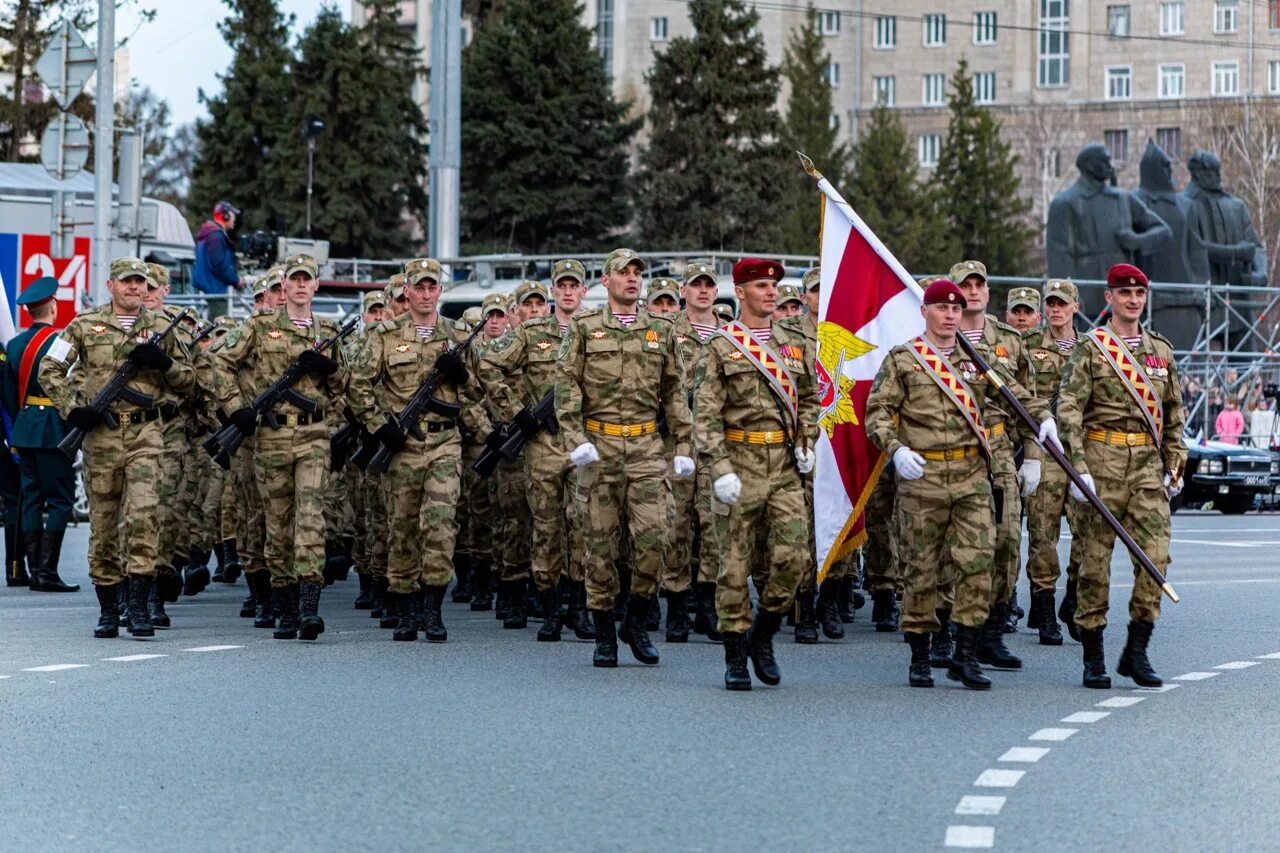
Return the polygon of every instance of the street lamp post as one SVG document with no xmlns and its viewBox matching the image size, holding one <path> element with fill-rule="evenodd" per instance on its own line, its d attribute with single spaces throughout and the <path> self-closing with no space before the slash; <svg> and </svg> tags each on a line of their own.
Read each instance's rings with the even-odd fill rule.
<svg viewBox="0 0 1280 853">
<path fill-rule="evenodd" d="M 316 147 L 316 139 L 325 129 L 325 122 L 317 116 L 309 115 L 304 119 L 302 133 L 303 137 L 307 144 L 307 170 L 306 215 L 305 230 L 308 238 L 312 237 L 312 209 L 314 162 L 314 155 Z"/>
</svg>

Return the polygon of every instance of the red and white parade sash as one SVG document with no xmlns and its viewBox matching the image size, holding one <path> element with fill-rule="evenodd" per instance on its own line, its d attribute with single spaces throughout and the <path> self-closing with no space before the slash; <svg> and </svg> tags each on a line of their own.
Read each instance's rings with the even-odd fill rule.
<svg viewBox="0 0 1280 853">
<path fill-rule="evenodd" d="M 1163 427 L 1163 406 L 1152 386 L 1151 381 L 1121 338 L 1113 334 L 1105 327 L 1098 327 L 1089 332 L 1089 337 L 1112 368 L 1129 394 L 1138 405 L 1146 427 L 1158 446 L 1161 442 Z"/>
<path fill-rule="evenodd" d="M 733 321 L 718 330 L 718 334 L 727 339 L 764 377 L 777 398 L 782 401 L 790 417 L 789 427 L 794 435 L 798 422 L 798 395 L 794 378 L 775 353 L 739 321 Z"/>
<path fill-rule="evenodd" d="M 961 411 L 979 443 L 985 458 L 990 459 L 990 448 L 975 395 L 948 360 L 922 335 L 908 342 L 908 351 L 953 404 Z"/>
</svg>

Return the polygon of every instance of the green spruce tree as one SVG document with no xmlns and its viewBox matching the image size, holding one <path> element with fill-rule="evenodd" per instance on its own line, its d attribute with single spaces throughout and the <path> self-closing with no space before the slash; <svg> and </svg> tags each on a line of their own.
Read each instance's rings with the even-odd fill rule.
<svg viewBox="0 0 1280 853">
<path fill-rule="evenodd" d="M 656 59 L 647 77 L 651 104 L 648 111 L 649 145 L 641 154 L 640 230 L 646 246 L 739 251 L 767 251 L 779 244 L 782 232 L 779 208 L 786 208 L 780 173 L 790 177 L 796 167 L 792 151 L 783 154 L 779 139 L 780 121 L 775 107 L 779 89 L 779 69 L 769 64 L 764 40 L 756 31 L 760 16 L 740 0 L 689 0 L 689 13 L 695 35 L 675 38 Z"/>
<path fill-rule="evenodd" d="M 463 58 L 462 124 L 462 237 L 467 250 L 544 252 L 606 250 L 631 220 L 627 146 L 638 125 L 626 119 L 626 106 L 614 99 L 590 30 L 581 24 L 582 8 L 575 0 L 504 0 L 499 17 L 478 29 Z"/>
<path fill-rule="evenodd" d="M 1001 136 L 1001 125 L 990 111 L 975 105 L 972 78 L 966 62 L 962 59 L 952 79 L 949 101 L 950 121 L 936 172 L 936 180 L 943 211 L 959 244 L 961 257 L 983 261 L 991 273 L 997 275 L 1021 275 L 1034 234 L 1027 219 L 1031 206 L 1030 200 L 1020 195 L 1020 179 L 1014 173 L 1018 158 Z"/>
</svg>

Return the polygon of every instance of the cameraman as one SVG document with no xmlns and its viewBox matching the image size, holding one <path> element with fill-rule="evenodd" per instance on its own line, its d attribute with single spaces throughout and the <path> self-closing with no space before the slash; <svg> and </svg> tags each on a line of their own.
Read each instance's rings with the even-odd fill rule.
<svg viewBox="0 0 1280 853">
<path fill-rule="evenodd" d="M 235 252 L 229 234 L 234 229 L 240 211 L 228 202 L 220 200 L 213 208 L 213 219 L 202 224 L 197 234 L 193 283 L 196 289 L 210 296 L 208 307 L 208 315 L 210 319 L 229 313 L 231 302 L 228 289 L 242 290 L 246 282 L 237 272 Z M 214 296 L 225 296 L 215 300 Z"/>
</svg>

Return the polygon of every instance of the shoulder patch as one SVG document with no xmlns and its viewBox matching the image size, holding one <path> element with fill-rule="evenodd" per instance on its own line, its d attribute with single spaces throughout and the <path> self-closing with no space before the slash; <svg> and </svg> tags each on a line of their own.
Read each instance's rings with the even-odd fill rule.
<svg viewBox="0 0 1280 853">
<path fill-rule="evenodd" d="M 230 331 L 224 340 L 224 347 L 230 347 L 236 345 L 241 340 L 243 327 L 236 327 Z"/>
<path fill-rule="evenodd" d="M 372 331 L 383 332 L 393 331 L 397 329 L 398 324 L 395 319 L 381 321 L 372 328 Z"/>
<path fill-rule="evenodd" d="M 1145 329 L 1154 339 L 1163 343 L 1172 349 L 1172 344 L 1168 339 L 1158 332 L 1151 329 Z"/>
<path fill-rule="evenodd" d="M 509 348 L 512 343 L 512 338 L 509 334 L 504 336 L 495 341 L 486 348 L 498 353 Z"/>
<path fill-rule="evenodd" d="M 996 327 L 1000 330 L 1018 337 L 1021 337 L 1023 333 L 1019 332 L 1016 328 L 1004 322 L 997 319 L 995 322 Z"/>
</svg>

